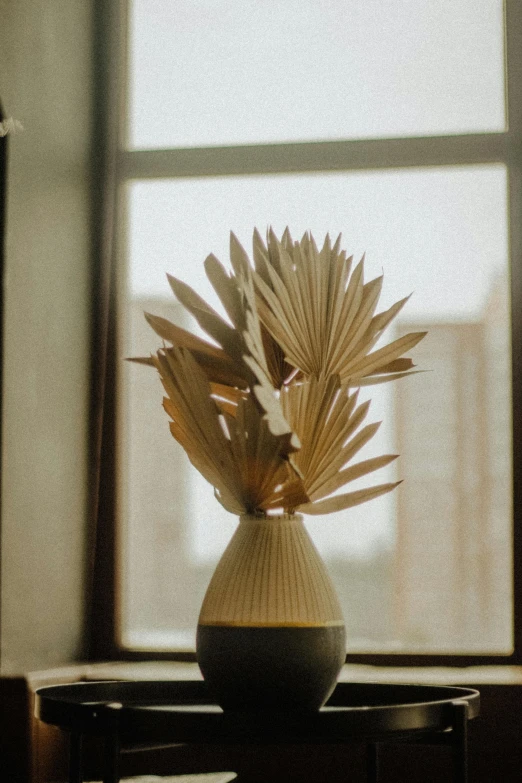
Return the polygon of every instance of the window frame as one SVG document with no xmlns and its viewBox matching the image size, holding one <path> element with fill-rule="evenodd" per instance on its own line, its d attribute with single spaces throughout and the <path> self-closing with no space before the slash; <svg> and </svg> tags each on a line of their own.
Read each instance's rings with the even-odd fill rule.
<svg viewBox="0 0 522 783">
<path fill-rule="evenodd" d="M 513 474 L 513 593 L 514 651 L 509 655 L 370 653 L 347 653 L 349 663 L 405 666 L 432 665 L 462 666 L 496 664 L 522 664 L 522 535 L 518 513 L 522 498 L 522 446 L 515 434 L 522 432 L 522 358 L 522 4 L 517 0 L 504 0 L 506 91 L 506 130 L 502 132 L 422 137 L 363 139 L 336 141 L 141 150 L 128 150 L 123 147 L 127 64 L 126 42 L 122 31 L 127 30 L 127 0 L 115 0 L 110 15 L 106 59 L 108 76 L 106 98 L 112 108 L 107 115 L 107 140 L 115 148 L 114 198 L 104 217 L 107 240 L 112 234 L 112 284 L 108 338 L 108 353 L 99 503 L 97 554 L 94 576 L 91 652 L 94 658 L 195 660 L 195 653 L 183 651 L 134 650 L 123 648 L 118 641 L 119 591 L 121 583 L 118 563 L 117 434 L 117 395 L 120 359 L 117 312 L 118 304 L 118 250 L 125 247 L 126 219 L 123 197 L 126 182 L 130 180 L 194 178 L 324 172 L 342 172 L 499 163 L 506 165 L 508 180 L 508 247 L 511 279 Z"/>
</svg>

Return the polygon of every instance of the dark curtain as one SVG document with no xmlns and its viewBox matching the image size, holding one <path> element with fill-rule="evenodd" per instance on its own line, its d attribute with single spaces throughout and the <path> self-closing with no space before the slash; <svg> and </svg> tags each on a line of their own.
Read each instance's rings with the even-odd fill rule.
<svg viewBox="0 0 522 783">
<path fill-rule="evenodd" d="M 94 86 L 92 124 L 92 169 L 93 173 L 91 227 L 93 270 L 92 279 L 91 384 L 89 484 L 90 516 L 86 583 L 87 587 L 85 632 L 87 655 L 90 660 L 111 659 L 117 654 L 115 643 L 115 532 L 114 528 L 115 444 L 115 403 L 116 321 L 115 317 L 114 220 L 116 201 L 116 176 L 119 118 L 121 30 L 125 30 L 119 3 L 95 2 L 95 19 L 93 41 Z"/>
</svg>

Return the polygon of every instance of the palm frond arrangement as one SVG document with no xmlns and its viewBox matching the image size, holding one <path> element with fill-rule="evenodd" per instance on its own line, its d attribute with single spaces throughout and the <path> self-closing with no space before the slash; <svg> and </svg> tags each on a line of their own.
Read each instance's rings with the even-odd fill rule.
<svg viewBox="0 0 522 783">
<path fill-rule="evenodd" d="M 293 241 L 287 228 L 280 240 L 270 230 L 265 244 L 256 229 L 253 239 L 253 265 L 233 232 L 230 237 L 231 273 L 213 255 L 208 255 L 204 268 L 225 310 L 228 321 L 207 304 L 188 284 L 168 275 L 174 295 L 211 339 L 211 343 L 160 317 L 146 314 L 148 322 L 165 343 L 154 356 L 134 360 L 157 368 L 166 393 L 164 403 L 173 436 L 183 447 L 192 463 L 213 486 L 218 501 L 232 513 L 264 515 L 283 510 L 288 513 L 325 514 L 354 506 L 393 490 L 401 482 L 391 482 L 340 494 L 340 488 L 392 462 L 398 455 L 389 454 L 353 463 L 357 454 L 376 432 L 381 422 L 364 425 L 370 402 L 358 403 L 359 387 L 392 381 L 415 372 L 412 359 L 403 355 L 422 339 L 426 332 L 413 332 L 376 349 L 376 344 L 408 299 L 403 299 L 384 311 L 376 313 L 383 277 L 364 283 L 364 258 L 352 269 L 353 258 L 340 249 L 340 236 L 332 247 L 328 234 L 320 251 L 310 233 L 298 241 Z"/>
</svg>

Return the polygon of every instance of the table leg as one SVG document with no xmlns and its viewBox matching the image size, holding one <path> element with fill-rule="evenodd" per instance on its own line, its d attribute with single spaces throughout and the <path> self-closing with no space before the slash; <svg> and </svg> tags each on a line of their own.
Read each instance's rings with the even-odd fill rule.
<svg viewBox="0 0 522 783">
<path fill-rule="evenodd" d="M 367 781 L 369 783 L 378 783 L 379 765 L 378 752 L 379 748 L 377 743 L 371 743 L 367 745 L 366 765 Z"/>
<path fill-rule="evenodd" d="M 453 747 L 454 777 L 455 783 L 467 783 L 468 779 L 467 746 L 468 702 L 464 701 L 455 701 L 453 704 L 454 713 L 453 724 Z"/>
<path fill-rule="evenodd" d="M 105 766 L 103 779 L 103 783 L 119 783 L 119 763 L 120 751 L 119 734 L 110 734 L 105 739 Z"/>
<path fill-rule="evenodd" d="M 104 772 L 103 783 L 119 783 L 120 778 L 119 773 L 120 749 L 120 743 L 119 724 L 120 712 L 123 706 L 121 702 L 112 702 L 104 705 L 106 712 L 106 721 L 107 733 L 105 739 L 105 768 Z"/>
<path fill-rule="evenodd" d="M 78 733 L 70 733 L 69 750 L 69 783 L 83 783 L 82 764 L 82 735 Z"/>
</svg>

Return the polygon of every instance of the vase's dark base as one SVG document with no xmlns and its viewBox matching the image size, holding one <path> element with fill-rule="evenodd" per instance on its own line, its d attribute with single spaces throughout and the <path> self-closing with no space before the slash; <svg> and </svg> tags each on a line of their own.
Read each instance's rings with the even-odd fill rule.
<svg viewBox="0 0 522 783">
<path fill-rule="evenodd" d="M 346 654 L 345 626 L 311 627 L 245 627 L 197 625 L 197 658 L 204 678 L 215 699 L 224 709 L 245 710 L 273 709 L 284 710 L 318 710 L 325 702 L 333 690 Z"/>
</svg>

